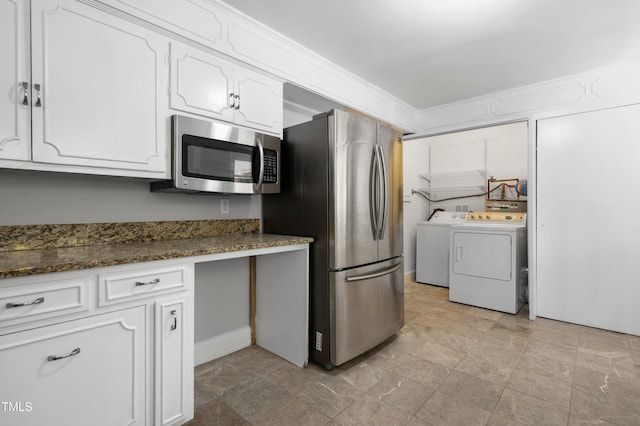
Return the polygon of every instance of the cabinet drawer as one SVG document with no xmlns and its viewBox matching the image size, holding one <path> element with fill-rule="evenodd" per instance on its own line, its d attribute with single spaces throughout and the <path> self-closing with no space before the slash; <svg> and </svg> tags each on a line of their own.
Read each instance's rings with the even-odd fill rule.
<svg viewBox="0 0 640 426">
<path fill-rule="evenodd" d="M 2 425 L 105 425 L 146 425 L 145 377 L 146 350 L 145 335 L 145 307 L 141 306 L 96 316 L 75 320 L 0 337 L 0 357 L 3 367 L 2 377 L 4 389 L 2 400 L 16 404 L 29 405 L 27 413 L 16 410 L 5 410 L 0 413 Z"/>
<path fill-rule="evenodd" d="M 89 310 L 88 291 L 91 279 L 87 276 L 74 278 L 55 281 L 49 281 L 0 289 L 0 328 L 30 321 L 39 320 L 71 313 Z"/>
<path fill-rule="evenodd" d="M 153 296 L 164 293 L 186 290 L 187 270 L 186 266 L 174 266 L 166 268 L 162 268 L 142 269 L 116 273 L 99 274 L 99 298 L 98 302 L 99 306 L 105 306 L 130 300 L 134 300 Z"/>
</svg>

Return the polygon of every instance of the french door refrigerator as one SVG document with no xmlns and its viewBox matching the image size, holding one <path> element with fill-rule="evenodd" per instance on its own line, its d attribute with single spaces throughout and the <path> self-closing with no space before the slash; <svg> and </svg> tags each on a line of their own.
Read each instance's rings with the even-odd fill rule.
<svg viewBox="0 0 640 426">
<path fill-rule="evenodd" d="M 404 323 L 402 196 L 402 135 L 400 131 L 374 120 L 347 111 L 333 110 L 314 117 L 312 121 L 285 128 L 282 146 L 282 180 L 280 193 L 262 197 L 263 232 L 309 236 L 314 238 L 310 253 L 310 326 L 309 353 L 312 360 L 328 369 L 341 364 L 376 346 L 397 332 Z"/>
</svg>

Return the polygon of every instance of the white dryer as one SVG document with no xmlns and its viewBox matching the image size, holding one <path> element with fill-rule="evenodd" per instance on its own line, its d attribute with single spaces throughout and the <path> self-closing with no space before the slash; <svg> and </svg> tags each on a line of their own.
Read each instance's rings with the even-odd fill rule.
<svg viewBox="0 0 640 426">
<path fill-rule="evenodd" d="M 418 222 L 417 227 L 416 254 L 416 281 L 420 283 L 430 284 L 445 287 L 449 287 L 449 226 L 455 224 L 461 224 L 465 222 L 466 213 L 450 211 L 435 211 L 428 221 Z"/>
<path fill-rule="evenodd" d="M 469 212 L 464 224 L 450 226 L 450 278 L 449 300 L 466 304 L 514 314 L 527 302 L 527 280 L 526 213 L 484 212 Z"/>
</svg>

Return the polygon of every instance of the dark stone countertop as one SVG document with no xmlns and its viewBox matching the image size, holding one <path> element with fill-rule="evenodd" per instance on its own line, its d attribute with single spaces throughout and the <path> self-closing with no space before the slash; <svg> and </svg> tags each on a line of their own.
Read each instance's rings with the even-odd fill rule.
<svg viewBox="0 0 640 426">
<path fill-rule="evenodd" d="M 189 238 L 155 241 L 147 241 L 105 244 L 95 244 L 70 247 L 56 247 L 39 249 L 8 251 L 0 252 L 0 278 L 8 278 L 55 272 L 67 271 L 151 261 L 171 259 L 281 246 L 310 243 L 314 240 L 309 237 L 302 237 L 255 233 L 235 233 L 226 235 L 198 238 Z"/>
</svg>

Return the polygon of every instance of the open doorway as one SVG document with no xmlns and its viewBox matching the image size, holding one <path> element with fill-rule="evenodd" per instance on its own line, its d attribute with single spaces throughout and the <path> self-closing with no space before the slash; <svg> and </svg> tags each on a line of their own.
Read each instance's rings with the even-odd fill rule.
<svg viewBox="0 0 640 426">
<path fill-rule="evenodd" d="M 435 209 L 464 212 L 469 211 L 484 211 L 486 207 L 488 180 L 492 178 L 498 181 L 507 179 L 506 186 L 498 182 L 489 185 L 491 199 L 518 200 L 526 204 L 526 196 L 518 195 L 515 186 L 516 181 L 510 179 L 526 180 L 528 175 L 528 121 L 517 122 L 412 139 L 407 139 L 403 142 L 404 172 L 404 235 L 405 273 L 414 273 L 416 268 L 416 234 L 418 222 L 427 220 Z"/>
</svg>

